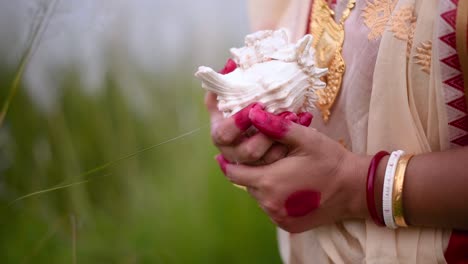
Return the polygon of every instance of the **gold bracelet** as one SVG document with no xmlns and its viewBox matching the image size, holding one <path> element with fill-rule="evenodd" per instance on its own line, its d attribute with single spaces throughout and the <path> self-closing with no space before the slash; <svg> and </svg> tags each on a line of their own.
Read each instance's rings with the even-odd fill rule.
<svg viewBox="0 0 468 264">
<path fill-rule="evenodd" d="M 410 159 L 413 157 L 413 154 L 408 154 L 401 157 L 398 161 L 396 169 L 393 187 L 392 201 L 393 207 L 393 214 L 395 222 L 398 227 L 408 227 L 404 218 L 403 203 L 403 188 L 404 180 L 406 169 Z"/>
</svg>

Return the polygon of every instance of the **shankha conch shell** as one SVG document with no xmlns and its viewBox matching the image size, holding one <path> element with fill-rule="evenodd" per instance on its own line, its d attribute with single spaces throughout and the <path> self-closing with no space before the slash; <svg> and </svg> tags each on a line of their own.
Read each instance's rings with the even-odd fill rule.
<svg viewBox="0 0 468 264">
<path fill-rule="evenodd" d="M 316 90 L 325 87 L 325 83 L 319 80 L 328 70 L 315 67 L 314 51 L 311 46 L 312 42 L 312 35 L 306 35 L 295 44 L 289 42 L 288 32 L 284 28 L 276 31 L 268 30 L 256 32 L 245 37 L 245 46 L 240 48 L 232 48 L 230 51 L 238 67 L 231 73 L 223 75 L 218 73 L 209 67 L 201 66 L 195 74 L 196 77 L 202 80 L 202 87 L 217 94 L 218 108 L 223 113 L 225 117 L 229 117 L 253 102 L 261 102 L 269 112 L 276 113 L 287 111 L 296 112 L 311 111 L 317 99 Z"/>
</svg>

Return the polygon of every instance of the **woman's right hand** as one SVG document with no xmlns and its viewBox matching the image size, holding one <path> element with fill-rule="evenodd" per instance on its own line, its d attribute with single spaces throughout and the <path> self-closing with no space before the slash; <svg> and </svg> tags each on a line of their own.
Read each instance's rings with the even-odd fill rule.
<svg viewBox="0 0 468 264">
<path fill-rule="evenodd" d="M 288 152 L 287 146 L 275 142 L 261 133 L 255 132 L 254 134 L 250 129 L 252 124 L 249 118 L 249 113 L 252 108 L 259 107 L 263 109 L 262 104 L 252 104 L 243 109 L 229 118 L 224 118 L 222 113 L 218 110 L 216 96 L 213 92 L 208 92 L 205 97 L 205 104 L 210 114 L 211 124 L 211 136 L 213 142 L 221 152 L 222 156 L 217 156 L 226 158 L 229 163 L 240 163 L 250 165 L 264 165 L 272 163 L 286 156 Z M 291 112 L 282 112 L 279 116 L 305 126 L 309 126 L 312 120 L 312 114 L 304 112 L 297 115 Z M 236 63 L 231 59 L 229 59 L 222 70 L 220 70 L 220 74 L 228 74 L 237 68 Z"/>
<path fill-rule="evenodd" d="M 286 156 L 288 152 L 288 148 L 284 145 L 276 143 L 261 133 L 256 132 L 252 134 L 246 132 L 252 126 L 249 117 L 249 113 L 252 108 L 264 108 L 259 104 L 251 104 L 234 115 L 228 118 L 224 118 L 222 113 L 218 110 L 216 96 L 214 93 L 208 92 L 205 97 L 205 104 L 210 114 L 211 124 L 211 134 L 212 140 L 223 156 L 231 163 L 237 163 L 253 165 L 262 165 L 272 163 Z M 282 116 L 294 119 L 296 115 L 292 113 L 287 113 Z"/>
</svg>

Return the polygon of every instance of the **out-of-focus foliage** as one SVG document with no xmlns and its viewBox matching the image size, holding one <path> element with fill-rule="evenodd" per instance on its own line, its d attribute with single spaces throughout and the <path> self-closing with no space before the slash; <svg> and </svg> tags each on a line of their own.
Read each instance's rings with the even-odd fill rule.
<svg viewBox="0 0 468 264">
<path fill-rule="evenodd" d="M 143 117 L 131 111 L 125 99 L 109 80 L 102 95 L 89 97 L 74 85 L 74 78 L 70 75 L 63 84 L 64 92 L 57 109 L 45 115 L 36 110 L 29 97 L 21 90 L 15 98 L 4 126 L 0 131 L 0 255 L 1 263 L 72 263 L 74 246 L 78 263 L 278 263 L 274 227 L 246 193 L 230 185 L 222 176 L 213 159 L 216 152 L 209 139 L 208 119 L 203 106 L 203 93 L 196 82 L 187 77 L 173 76 L 161 77 L 161 82 L 148 84 L 152 100 L 157 110 Z M 86 180 L 79 176 L 85 171 L 138 150 L 166 140 L 199 127 L 203 128 L 196 133 L 120 162 L 102 171 L 86 177 L 90 182 L 24 199 L 9 205 L 16 197 L 55 185 Z M 9 76 L 3 70 L 2 87 L 8 82 Z M 172 85 L 175 89 L 157 89 L 158 85 Z M 6 90 L 1 90 L 2 99 Z"/>
<path fill-rule="evenodd" d="M 97 263 L 279 263 L 274 227 L 249 196 L 226 181 L 213 158 L 217 151 L 212 145 L 209 136 L 209 119 L 203 105 L 203 92 L 198 81 L 192 77 L 195 65 L 208 63 L 200 60 L 200 54 L 190 48 L 190 43 L 219 43 L 221 50 L 242 42 L 228 43 L 233 34 L 204 36 L 193 31 L 182 57 L 174 58 L 175 64 L 168 68 L 151 69 L 152 64 L 144 65 L 129 61 L 134 56 L 143 55 L 130 52 L 130 46 L 119 46 L 118 39 L 114 39 L 113 46 L 101 55 L 106 57 L 104 63 L 90 55 L 80 57 L 79 52 L 69 58 L 80 58 L 79 63 L 63 67 L 55 62 L 72 49 L 65 48 L 58 50 L 46 45 L 67 37 L 67 28 L 43 44 L 28 70 L 32 77 L 19 88 L 0 131 L 0 263 Z M 2 60 L 0 67 L 0 104 L 4 102 L 14 75 L 16 56 L 11 56 L 9 64 Z M 115 163 L 91 175 L 83 175 L 86 171 L 193 130 L 199 129 L 192 134 Z M 24 49 L 24 42 L 14 42 L 22 38 L 9 38 L 13 33 L 21 36 L 21 31 L 2 31 L 1 54 Z M 83 80 L 82 67 L 99 70 L 101 75 L 97 92 L 89 92 L 89 81 Z M 84 183 L 34 196 L 12 203 L 17 198 L 36 191 L 77 182 Z M 228 54 L 212 51 L 211 66 L 221 67 Z M 44 96 L 53 102 L 45 108 L 36 96 Z M 149 52 L 161 53 L 161 58 L 168 55 L 156 45 Z M 35 80 L 41 80 L 41 88 L 37 89 Z M 53 70 L 47 69 L 48 62 L 53 66 Z M 201 18 L 207 14 L 192 14 Z M 177 25 L 169 30 L 178 30 Z"/>
</svg>

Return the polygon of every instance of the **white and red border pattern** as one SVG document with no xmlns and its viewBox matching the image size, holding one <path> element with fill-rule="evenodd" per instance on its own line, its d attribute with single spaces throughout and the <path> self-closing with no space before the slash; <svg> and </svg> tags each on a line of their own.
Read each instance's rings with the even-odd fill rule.
<svg viewBox="0 0 468 264">
<path fill-rule="evenodd" d="M 468 121 L 467 108 L 464 91 L 464 81 L 458 54 L 456 48 L 456 19 L 458 0 L 441 0 L 439 8 L 439 26 L 438 30 L 439 48 L 442 83 L 445 96 L 445 100 L 447 108 L 447 112 L 449 131 L 449 140 L 452 147 L 459 146 L 464 146 L 468 145 Z"/>
</svg>

